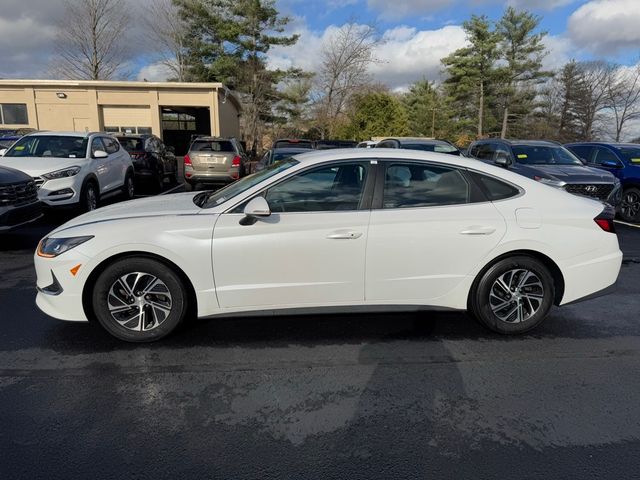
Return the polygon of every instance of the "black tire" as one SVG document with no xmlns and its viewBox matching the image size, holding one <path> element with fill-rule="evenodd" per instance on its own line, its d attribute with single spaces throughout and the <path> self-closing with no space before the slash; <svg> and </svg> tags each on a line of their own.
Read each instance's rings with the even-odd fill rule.
<svg viewBox="0 0 640 480">
<path fill-rule="evenodd" d="M 546 266 L 542 262 L 532 257 L 519 255 L 500 260 L 485 271 L 474 284 L 469 298 L 469 308 L 474 317 L 487 327 L 495 332 L 503 334 L 518 334 L 526 332 L 538 326 L 547 316 L 555 298 L 555 289 L 553 277 Z M 524 283 L 520 283 L 525 276 L 525 271 L 531 274 Z M 500 281 L 508 287 L 508 292 L 500 285 Z M 515 308 L 520 304 L 523 308 Z M 495 310 L 503 304 L 502 308 Z M 506 314 L 513 312 L 510 316 Z"/>
<path fill-rule="evenodd" d="M 628 222 L 636 223 L 640 222 L 640 189 L 635 187 L 631 187 L 624 189 L 619 209 L 619 214 L 621 219 Z"/>
<path fill-rule="evenodd" d="M 94 210 L 98 208 L 99 200 L 99 190 L 97 185 L 95 181 L 89 180 L 91 181 L 86 182 L 82 189 L 80 196 L 80 207 L 83 212 L 88 212 Z"/>
<path fill-rule="evenodd" d="M 188 293 L 182 280 L 171 268 L 154 259 L 142 257 L 129 257 L 118 260 L 106 268 L 98 277 L 91 296 L 94 315 L 105 330 L 120 340 L 139 343 L 157 341 L 173 332 L 183 322 L 188 310 Z M 127 291 L 121 281 L 129 282 L 129 291 L 134 287 L 142 289 L 150 284 L 154 276 L 160 282 L 145 295 L 136 298 L 137 290 L 128 298 L 124 297 Z M 122 312 L 113 312 L 120 317 L 123 324 L 116 320 L 109 309 L 109 305 L 125 307 L 125 303 L 118 298 L 123 298 L 131 308 Z M 136 314 L 147 298 L 159 305 L 163 305 L 164 309 L 155 309 L 148 304 L 141 307 L 145 312 L 142 319 Z M 137 330 L 141 322 L 150 329 Z M 148 275 L 137 278 L 137 272 Z M 125 320 L 133 315 L 129 321 Z"/>
<path fill-rule="evenodd" d="M 133 173 L 129 172 L 126 174 L 125 179 L 122 189 L 123 195 L 126 200 L 130 200 L 134 198 L 135 192 L 135 185 Z"/>
<path fill-rule="evenodd" d="M 152 184 L 153 192 L 157 194 L 161 193 L 163 191 L 164 187 L 164 172 L 162 169 L 158 169 L 155 174 L 152 178 Z"/>
</svg>

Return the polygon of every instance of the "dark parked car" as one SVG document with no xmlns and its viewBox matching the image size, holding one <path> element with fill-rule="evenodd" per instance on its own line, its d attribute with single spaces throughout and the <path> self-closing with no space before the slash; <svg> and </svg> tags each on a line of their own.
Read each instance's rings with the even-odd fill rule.
<svg viewBox="0 0 640 480">
<path fill-rule="evenodd" d="M 314 148 L 318 150 L 332 149 L 345 148 L 354 148 L 358 145 L 358 141 L 346 140 L 317 140 L 314 144 Z"/>
<path fill-rule="evenodd" d="M 461 154 L 460 150 L 452 144 L 444 140 L 440 140 L 420 137 L 394 137 L 384 139 L 378 142 L 374 148 L 392 148 L 416 150 L 429 151 L 460 156 Z"/>
<path fill-rule="evenodd" d="M 310 150 L 306 148 L 294 148 L 289 147 L 285 148 L 280 148 L 274 149 L 267 151 L 260 161 L 255 165 L 255 171 L 260 171 L 276 162 L 292 156 L 298 154 L 304 153 L 308 153 Z"/>
<path fill-rule="evenodd" d="M 561 145 L 554 142 L 544 141 L 528 141 L 493 139 L 474 141 L 469 148 L 469 156 L 483 161 L 492 163 L 551 186 L 563 189 L 570 193 L 594 198 L 615 205 L 619 202 L 621 189 L 619 181 L 611 174 L 600 169 L 585 166 L 582 161 Z"/>
<path fill-rule="evenodd" d="M 279 139 L 273 142 L 272 149 L 282 148 L 286 148 L 290 147 L 293 148 L 297 148 L 314 149 L 314 143 L 312 140 L 302 139 Z"/>
<path fill-rule="evenodd" d="M 566 147 L 590 166 L 608 171 L 617 177 L 622 185 L 622 193 L 619 208 L 619 215 L 623 220 L 631 222 L 640 222 L 640 144 L 590 142 L 588 143 L 579 143 L 567 144 Z"/>
<path fill-rule="evenodd" d="M 198 137 L 192 143 L 187 154 L 184 158 L 184 173 L 187 189 L 194 189 L 199 183 L 219 185 L 223 185 L 233 182 L 249 173 L 249 160 L 241 145 L 240 141 L 234 138 L 206 137 Z"/>
<path fill-rule="evenodd" d="M 134 168 L 134 174 L 136 183 L 149 185 L 157 192 L 162 191 L 165 180 L 168 180 L 172 185 L 178 182 L 178 169 L 173 147 L 167 147 L 157 136 L 153 135 L 144 134 L 142 135 L 117 135 L 116 137 L 121 145 L 130 154 Z"/>
<path fill-rule="evenodd" d="M 6 167 L 0 167 L 0 232 L 6 231 L 36 220 L 42 216 L 42 209 L 41 204 L 38 198 L 37 188 L 32 177 L 18 170 Z"/>
</svg>

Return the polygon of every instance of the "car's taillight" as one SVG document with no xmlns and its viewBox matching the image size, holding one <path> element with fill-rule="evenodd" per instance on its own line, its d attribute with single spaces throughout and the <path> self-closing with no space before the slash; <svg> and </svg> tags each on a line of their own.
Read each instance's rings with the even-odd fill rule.
<svg viewBox="0 0 640 480">
<path fill-rule="evenodd" d="M 235 156 L 232 160 L 231 166 L 234 167 L 240 167 L 241 163 L 241 157 L 239 156 Z"/>
<path fill-rule="evenodd" d="M 616 233 L 615 228 L 614 220 L 615 216 L 615 210 L 612 206 L 607 205 L 603 211 L 596 217 L 594 219 L 595 223 L 604 231 L 612 233 Z"/>
<path fill-rule="evenodd" d="M 190 158 L 188 154 L 184 156 L 184 165 L 187 166 L 192 166 L 192 163 Z"/>
</svg>

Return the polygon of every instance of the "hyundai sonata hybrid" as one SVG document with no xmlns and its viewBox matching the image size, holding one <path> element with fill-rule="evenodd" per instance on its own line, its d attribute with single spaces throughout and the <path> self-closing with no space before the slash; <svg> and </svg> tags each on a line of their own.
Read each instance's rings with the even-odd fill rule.
<svg viewBox="0 0 640 480">
<path fill-rule="evenodd" d="M 299 312 L 420 308 L 468 310 L 487 327 L 499 333 L 522 333 L 540 324 L 553 305 L 562 305 L 606 292 L 616 281 L 622 261 L 610 207 L 592 199 L 573 195 L 514 173 L 476 160 L 430 152 L 392 149 L 349 149 L 306 153 L 285 159 L 217 191 L 192 192 L 137 200 L 101 208 L 73 219 L 42 238 L 35 255 L 38 292 L 36 302 L 46 314 L 64 320 L 96 320 L 112 335 L 130 342 L 154 341 L 171 333 L 189 314 L 202 318 L 237 313 Z"/>
</svg>

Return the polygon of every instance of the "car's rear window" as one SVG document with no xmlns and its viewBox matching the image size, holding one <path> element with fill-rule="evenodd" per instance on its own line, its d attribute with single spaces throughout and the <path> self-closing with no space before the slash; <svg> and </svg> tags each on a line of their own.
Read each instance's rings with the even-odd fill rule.
<svg viewBox="0 0 640 480">
<path fill-rule="evenodd" d="M 485 194 L 490 201 L 496 201 L 506 199 L 517 195 L 521 192 L 517 188 L 507 183 L 493 177 L 474 172 L 474 176 L 480 183 Z"/>
<path fill-rule="evenodd" d="M 190 151 L 201 151 L 226 152 L 235 152 L 232 142 L 223 140 L 195 140 L 191 146 Z"/>
<path fill-rule="evenodd" d="M 144 144 L 143 140 L 139 138 L 125 137 L 117 137 L 118 140 L 122 147 L 128 152 L 139 152 L 144 150 Z"/>
<path fill-rule="evenodd" d="M 311 141 L 307 140 L 297 140 L 293 139 L 291 140 L 278 140 L 273 144 L 273 148 L 284 148 L 288 147 L 301 148 L 305 148 L 312 149 L 313 145 Z"/>
</svg>

